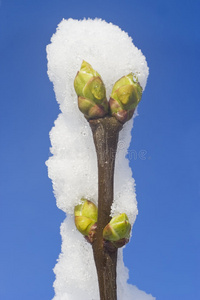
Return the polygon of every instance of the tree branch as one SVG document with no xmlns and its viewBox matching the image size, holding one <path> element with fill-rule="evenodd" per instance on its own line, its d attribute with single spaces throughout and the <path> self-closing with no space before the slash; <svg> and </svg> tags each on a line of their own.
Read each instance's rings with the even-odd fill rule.
<svg viewBox="0 0 200 300">
<path fill-rule="evenodd" d="M 113 202 L 114 180 L 114 176 L 115 156 L 117 149 L 118 138 L 119 132 L 122 128 L 122 124 L 113 117 L 105 117 L 88 121 L 92 130 L 94 142 L 96 149 L 98 164 L 98 214 L 97 229 L 95 239 L 93 243 L 93 251 L 98 277 L 100 296 L 100 300 L 117 300 L 116 270 L 117 260 L 117 249 L 113 250 L 113 249 L 106 248 L 103 239 L 103 228 L 110 222 L 111 218 L 110 216 L 111 206 Z"/>
</svg>

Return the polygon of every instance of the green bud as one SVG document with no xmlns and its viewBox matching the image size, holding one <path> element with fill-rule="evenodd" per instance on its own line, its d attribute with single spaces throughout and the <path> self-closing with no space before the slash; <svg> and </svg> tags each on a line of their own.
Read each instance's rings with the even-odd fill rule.
<svg viewBox="0 0 200 300">
<path fill-rule="evenodd" d="M 97 221 L 97 218 L 98 210 L 95 204 L 90 201 L 86 199 L 81 199 L 81 204 L 75 206 L 74 212 L 75 220 L 75 224 L 77 228 L 82 234 L 86 236 L 90 235 L 91 232 L 89 232 L 94 230 L 94 225 Z"/>
<path fill-rule="evenodd" d="M 104 84 L 99 74 L 92 67 L 89 63 L 83 61 L 80 70 L 77 74 L 74 81 L 74 87 L 76 92 L 78 96 L 78 104 L 80 111 L 84 114 L 87 119 L 99 118 L 105 116 L 108 112 L 108 103 L 106 97 L 106 92 Z"/>
<path fill-rule="evenodd" d="M 114 84 L 109 102 L 110 106 L 111 115 L 113 115 L 118 120 L 123 123 L 131 119 L 132 116 L 136 107 L 140 101 L 142 96 L 142 88 L 139 83 L 137 77 L 135 77 L 133 73 L 131 73 L 126 76 L 124 76 L 120 79 Z"/>
<path fill-rule="evenodd" d="M 106 240 L 114 242 L 117 242 L 123 239 L 129 239 L 131 227 L 127 216 L 124 212 L 123 214 L 121 214 L 112 218 L 110 222 L 110 223 L 107 224 L 103 231 L 103 238 Z"/>
</svg>

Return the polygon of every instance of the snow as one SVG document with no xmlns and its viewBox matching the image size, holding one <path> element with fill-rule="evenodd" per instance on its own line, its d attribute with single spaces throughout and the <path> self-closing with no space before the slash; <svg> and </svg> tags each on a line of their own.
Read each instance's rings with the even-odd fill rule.
<svg viewBox="0 0 200 300">
<path fill-rule="evenodd" d="M 48 71 L 49 78 L 53 83 L 55 94 L 61 111 L 50 133 L 52 156 L 47 160 L 48 174 L 51 179 L 58 207 L 68 214 L 61 226 L 62 250 L 54 270 L 56 277 L 54 284 L 55 294 L 54 300 L 99 300 L 96 270 L 93 259 L 92 249 L 75 227 L 73 217 L 74 206 L 78 204 L 82 197 L 89 199 L 97 205 L 98 186 L 97 167 L 97 160 L 91 130 L 86 120 L 78 108 L 76 95 L 73 84 L 77 72 L 80 68 L 83 59 L 87 61 L 101 76 L 106 88 L 108 100 L 113 85 L 119 78 L 132 72 L 137 74 L 141 86 L 145 89 L 148 73 L 148 69 L 145 57 L 133 44 L 131 38 L 117 26 L 99 19 L 93 20 L 89 19 L 80 21 L 71 19 L 67 20 L 63 19 L 51 39 L 51 43 L 47 47 Z M 137 217 L 137 204 L 135 192 L 135 184 L 126 154 L 131 140 L 131 131 L 133 124 L 133 120 L 129 120 L 124 126 L 119 138 L 119 151 L 117 152 L 115 172 L 114 202 L 112 206 L 112 216 L 121 213 L 126 213 L 132 225 Z M 119 250 L 118 264 L 118 300 L 151 300 L 155 298 L 139 290 L 135 287 L 127 284 L 128 271 L 123 262 L 123 250 Z"/>
</svg>

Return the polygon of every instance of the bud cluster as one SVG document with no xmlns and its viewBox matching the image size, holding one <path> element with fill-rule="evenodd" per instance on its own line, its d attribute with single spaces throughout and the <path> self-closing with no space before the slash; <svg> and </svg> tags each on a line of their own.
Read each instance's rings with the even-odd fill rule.
<svg viewBox="0 0 200 300">
<path fill-rule="evenodd" d="M 94 70 L 90 64 L 84 61 L 83 60 L 80 71 L 77 74 L 74 81 L 74 87 L 78 97 L 78 105 L 80 110 L 85 116 L 88 120 L 103 117 L 108 114 L 114 116 L 119 122 L 124 123 L 132 118 L 136 107 L 141 99 L 142 95 L 142 88 L 139 83 L 137 77 L 132 73 L 124 76 L 120 79 L 114 84 L 110 98 L 108 103 L 106 97 L 106 93 L 105 86 L 98 72 Z"/>
<path fill-rule="evenodd" d="M 97 222 L 98 210 L 95 204 L 85 198 L 81 199 L 81 204 L 77 205 L 74 210 L 75 222 L 76 227 L 82 235 L 83 234 L 88 242 L 93 243 L 97 227 Z M 116 216 L 111 219 L 111 220 L 106 226 L 103 231 L 103 236 L 105 248 L 106 247 L 111 250 L 114 249 L 119 248 L 125 245 L 129 240 L 131 228 L 127 215 L 124 213 Z"/>
</svg>

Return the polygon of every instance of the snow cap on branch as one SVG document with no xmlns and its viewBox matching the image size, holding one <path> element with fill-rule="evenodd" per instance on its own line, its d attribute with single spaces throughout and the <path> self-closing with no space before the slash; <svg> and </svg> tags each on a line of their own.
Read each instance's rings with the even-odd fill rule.
<svg viewBox="0 0 200 300">
<path fill-rule="evenodd" d="M 99 19 L 67 20 L 63 19 L 51 39 L 51 43 L 47 47 L 48 71 L 49 77 L 53 84 L 56 97 L 61 111 L 50 133 L 52 155 L 47 162 L 49 176 L 52 180 L 54 192 L 58 207 L 68 214 L 68 218 L 61 224 L 62 250 L 58 262 L 54 270 L 56 277 L 54 284 L 55 294 L 54 300 L 99 300 L 96 271 L 92 255 L 92 247 L 76 229 L 74 223 L 74 208 L 83 196 L 97 204 L 98 192 L 98 176 L 96 155 L 91 132 L 87 121 L 78 108 L 77 97 L 74 87 L 74 79 L 81 65 L 83 60 L 88 61 L 101 76 L 105 85 L 107 100 L 111 93 L 114 83 L 122 77 L 132 72 L 137 75 L 139 82 L 144 91 L 149 71 L 145 58 L 141 51 L 132 42 L 131 38 L 117 26 Z M 134 186 L 135 184 L 126 154 L 130 143 L 133 120 L 129 120 L 124 126 L 119 137 L 119 144 L 124 146 L 118 148 L 115 167 L 114 202 L 112 206 L 112 216 L 123 213 L 127 213 L 131 226 L 134 222 L 137 214 L 137 204 Z M 120 270 L 117 277 L 118 293 L 118 300 L 153 300 L 152 296 L 148 295 L 127 283 L 128 277 L 128 272 L 124 265 L 122 253 L 119 249 L 118 266 Z"/>
</svg>

